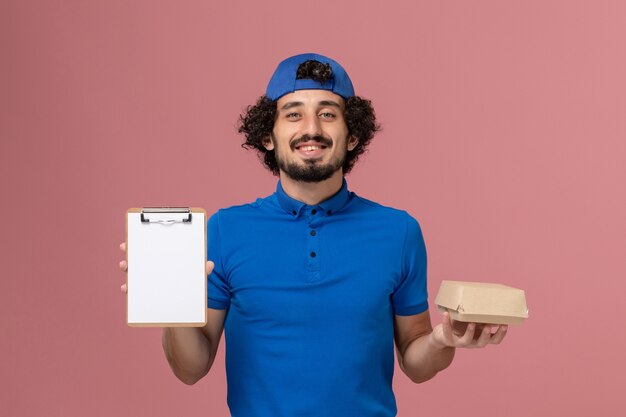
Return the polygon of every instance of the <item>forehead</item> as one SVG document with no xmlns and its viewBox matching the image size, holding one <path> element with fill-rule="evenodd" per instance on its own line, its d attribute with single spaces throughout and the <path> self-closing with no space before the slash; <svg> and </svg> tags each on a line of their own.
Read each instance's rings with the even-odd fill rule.
<svg viewBox="0 0 626 417">
<path fill-rule="evenodd" d="M 345 102 L 342 97 L 330 91 L 313 89 L 309 90 L 298 90 L 283 96 L 277 102 L 277 107 L 279 110 L 287 104 L 300 103 L 303 105 L 308 105 L 317 106 L 323 102 L 333 102 L 339 105 L 343 110 Z"/>
</svg>

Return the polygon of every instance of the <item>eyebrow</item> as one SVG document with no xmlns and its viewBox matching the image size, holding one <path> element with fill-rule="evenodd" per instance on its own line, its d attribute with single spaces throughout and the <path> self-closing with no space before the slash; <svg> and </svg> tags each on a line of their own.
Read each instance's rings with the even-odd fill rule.
<svg viewBox="0 0 626 417">
<path fill-rule="evenodd" d="M 290 101 L 292 102 L 288 102 L 281 107 L 281 110 L 286 110 L 290 109 L 294 107 L 302 106 L 304 104 L 303 102 L 295 101 Z M 341 106 L 337 102 L 330 100 L 323 100 L 318 103 L 318 105 L 335 107 L 341 110 Z"/>
<path fill-rule="evenodd" d="M 282 109 L 280 110 L 285 110 L 293 108 L 293 107 L 302 106 L 303 104 L 302 102 L 292 101 L 293 102 L 288 102 L 280 108 Z"/>
<path fill-rule="evenodd" d="M 323 106 L 328 106 L 335 107 L 339 109 L 342 107 L 337 102 L 329 100 L 325 100 L 318 103 Z"/>
</svg>

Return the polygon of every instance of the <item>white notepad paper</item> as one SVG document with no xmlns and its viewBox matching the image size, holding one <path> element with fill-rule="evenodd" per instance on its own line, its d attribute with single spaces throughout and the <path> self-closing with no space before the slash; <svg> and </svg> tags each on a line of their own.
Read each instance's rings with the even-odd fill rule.
<svg viewBox="0 0 626 417">
<path fill-rule="evenodd" d="M 130 209 L 127 214 L 127 239 L 128 285 L 127 322 L 129 326 L 204 326 L 206 322 L 207 295 L 206 288 L 206 212 L 201 209 L 192 209 L 187 213 L 164 211 L 167 209 L 158 209 L 151 212 L 146 209 Z"/>
</svg>

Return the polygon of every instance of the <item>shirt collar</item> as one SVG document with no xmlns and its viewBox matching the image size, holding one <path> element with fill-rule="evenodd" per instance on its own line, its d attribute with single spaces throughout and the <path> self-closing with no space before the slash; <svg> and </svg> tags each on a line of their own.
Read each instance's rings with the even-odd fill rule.
<svg viewBox="0 0 626 417">
<path fill-rule="evenodd" d="M 345 206 L 350 198 L 350 193 L 348 189 L 346 180 L 343 178 L 342 186 L 338 192 L 326 200 L 315 206 L 322 209 L 326 215 L 330 215 L 339 211 Z M 299 217 L 304 209 L 308 206 L 304 203 L 294 199 L 285 193 L 279 180 L 277 185 L 276 192 L 277 198 L 281 208 L 294 217 Z"/>
</svg>

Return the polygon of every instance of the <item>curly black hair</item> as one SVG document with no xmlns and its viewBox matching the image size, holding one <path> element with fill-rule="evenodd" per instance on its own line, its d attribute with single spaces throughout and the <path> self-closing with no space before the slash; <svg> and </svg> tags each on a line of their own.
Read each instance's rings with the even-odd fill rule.
<svg viewBox="0 0 626 417">
<path fill-rule="evenodd" d="M 273 151 L 268 151 L 263 145 L 263 140 L 269 138 L 272 133 L 277 113 L 276 102 L 265 96 L 261 96 L 254 105 L 248 106 L 239 118 L 238 132 L 244 134 L 246 140 L 241 146 L 246 149 L 255 149 L 265 166 L 275 175 L 279 175 L 279 168 Z M 355 148 L 346 155 L 343 167 L 343 173 L 346 174 L 350 172 L 360 156 L 364 153 L 374 136 L 381 128 L 377 121 L 371 101 L 357 96 L 353 96 L 345 100 L 344 118 L 348 129 L 349 135 L 357 138 L 358 142 Z M 321 63 L 310 59 L 299 66 L 296 78 L 310 78 L 323 83 L 332 78 L 332 71 L 330 65 Z"/>
<path fill-rule="evenodd" d="M 327 63 L 325 64 L 315 60 L 308 60 L 299 65 L 296 75 L 296 79 L 306 79 L 310 78 L 323 84 L 325 82 L 332 79 L 333 75 L 331 66 Z"/>
</svg>

